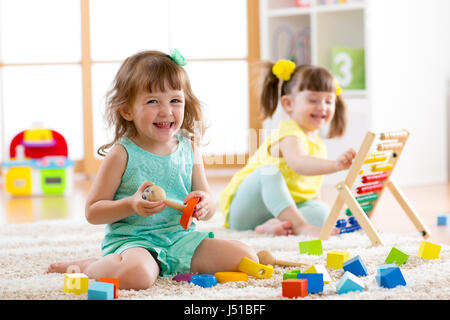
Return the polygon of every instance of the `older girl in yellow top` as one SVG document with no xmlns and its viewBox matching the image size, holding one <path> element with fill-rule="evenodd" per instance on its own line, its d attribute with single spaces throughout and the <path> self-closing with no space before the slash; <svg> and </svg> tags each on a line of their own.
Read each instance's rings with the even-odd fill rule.
<svg viewBox="0 0 450 320">
<path fill-rule="evenodd" d="M 327 159 L 326 147 L 318 132 L 330 122 L 329 138 L 338 137 L 344 133 L 346 125 L 346 107 L 337 83 L 326 69 L 309 65 L 296 66 L 291 60 L 280 60 L 275 64 L 267 63 L 261 98 L 261 103 L 265 118 L 273 116 L 279 101 L 291 120 L 281 122 L 277 130 L 265 141 L 248 161 L 245 167 L 235 174 L 221 194 L 220 201 L 220 208 L 225 217 L 225 226 L 235 230 L 254 230 L 259 233 L 269 233 L 278 235 L 299 234 L 317 235 L 329 214 L 329 207 L 323 202 L 316 199 L 322 183 L 323 175 L 332 173 L 349 168 L 355 156 L 355 150 L 349 149 L 336 159 Z"/>
</svg>

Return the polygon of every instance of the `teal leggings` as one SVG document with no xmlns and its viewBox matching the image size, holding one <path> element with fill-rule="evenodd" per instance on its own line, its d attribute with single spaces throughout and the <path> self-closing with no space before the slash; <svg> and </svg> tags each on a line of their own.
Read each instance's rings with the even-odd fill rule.
<svg viewBox="0 0 450 320">
<path fill-rule="evenodd" d="M 255 170 L 240 184 L 230 204 L 230 212 L 228 216 L 228 222 L 231 229 L 236 230 L 252 230 L 257 226 L 262 224 L 268 220 L 277 217 L 286 208 L 293 205 L 297 207 L 299 211 L 308 223 L 317 226 L 322 226 L 325 222 L 330 211 L 329 207 L 326 203 L 316 200 L 309 200 L 299 203 L 295 203 L 289 191 L 283 176 L 278 169 L 270 165 L 266 165 L 260 167 Z"/>
</svg>

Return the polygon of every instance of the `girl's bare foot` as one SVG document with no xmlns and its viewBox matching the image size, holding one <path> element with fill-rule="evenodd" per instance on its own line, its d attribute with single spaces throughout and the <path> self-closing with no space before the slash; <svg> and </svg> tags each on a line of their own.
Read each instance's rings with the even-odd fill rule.
<svg viewBox="0 0 450 320">
<path fill-rule="evenodd" d="M 257 233 L 262 234 L 285 235 L 288 235 L 293 233 L 292 226 L 290 221 L 282 221 L 278 219 L 275 218 L 267 220 L 264 224 L 258 226 L 253 230 Z"/>
<path fill-rule="evenodd" d="M 50 264 L 46 271 L 45 270 L 44 274 L 51 273 L 79 273 L 83 272 L 86 267 L 87 266 L 93 262 L 97 261 L 97 259 L 93 258 L 89 259 L 87 259 L 75 261 L 67 262 L 58 262 Z"/>
</svg>

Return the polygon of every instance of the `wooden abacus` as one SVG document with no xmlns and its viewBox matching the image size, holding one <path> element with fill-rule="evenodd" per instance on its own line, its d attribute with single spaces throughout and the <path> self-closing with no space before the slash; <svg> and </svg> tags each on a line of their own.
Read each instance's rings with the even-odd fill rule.
<svg viewBox="0 0 450 320">
<path fill-rule="evenodd" d="M 390 190 L 393 195 L 414 225 L 424 238 L 428 238 L 430 233 L 416 212 L 391 177 L 393 171 L 402 152 L 409 135 L 407 130 L 382 133 L 378 135 L 378 140 L 376 134 L 372 132 L 368 132 L 350 168 L 345 180 L 337 184 L 338 195 L 333 205 L 330 213 L 326 221 L 321 230 L 319 237 L 323 240 L 328 239 L 342 209 L 345 203 L 348 208 L 346 212 L 347 215 L 354 215 L 356 219 L 370 239 L 373 245 L 383 245 L 382 241 L 370 220 L 383 193 L 386 187 Z M 358 176 L 360 176 L 362 185 L 356 187 L 353 194 L 351 190 Z"/>
</svg>

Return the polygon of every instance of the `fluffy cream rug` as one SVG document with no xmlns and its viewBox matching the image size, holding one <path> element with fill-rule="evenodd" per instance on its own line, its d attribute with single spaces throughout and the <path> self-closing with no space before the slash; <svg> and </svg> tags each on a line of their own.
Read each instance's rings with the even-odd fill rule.
<svg viewBox="0 0 450 320">
<path fill-rule="evenodd" d="M 276 237 L 256 234 L 250 231 L 242 232 L 232 231 L 222 228 L 222 216 L 218 213 L 210 221 L 198 223 L 198 229 L 214 231 L 216 238 L 241 240 L 257 250 L 270 249 L 277 258 L 311 264 L 326 264 L 326 253 L 333 250 L 348 251 L 351 258 L 359 254 L 367 266 L 369 276 L 362 278 L 366 289 L 362 292 L 353 292 L 340 295 L 336 293 L 336 284 L 343 274 L 343 270 L 328 269 L 332 280 L 330 284 L 325 284 L 323 293 L 310 295 L 302 299 L 316 299 L 335 300 L 339 299 L 372 300 L 429 300 L 450 300 L 450 247 L 442 244 L 439 260 L 427 260 L 419 258 L 417 254 L 421 238 L 407 237 L 381 233 L 385 246 L 373 247 L 365 234 L 361 231 L 332 237 L 323 243 L 323 255 L 319 256 L 299 254 L 297 242 L 312 239 L 312 237 L 300 236 Z M 63 274 L 42 274 L 48 265 L 53 262 L 87 258 L 100 256 L 100 243 L 103 236 L 104 226 L 94 226 L 82 221 L 64 220 L 53 220 L 32 223 L 3 225 L 0 231 L 0 299 L 87 299 L 87 294 L 66 294 L 63 290 Z M 233 282 L 221 284 L 210 288 L 202 288 L 184 282 L 180 283 L 173 281 L 170 277 L 160 278 L 152 288 L 140 291 L 128 290 L 120 290 L 119 299 L 200 300 L 273 300 L 283 299 L 281 285 L 283 273 L 293 268 L 275 267 L 273 276 L 269 279 L 260 280 L 250 277 L 248 282 Z M 408 262 L 400 267 L 407 285 L 389 289 L 379 287 L 375 279 L 377 265 L 382 264 L 393 246 L 409 254 Z"/>
</svg>

